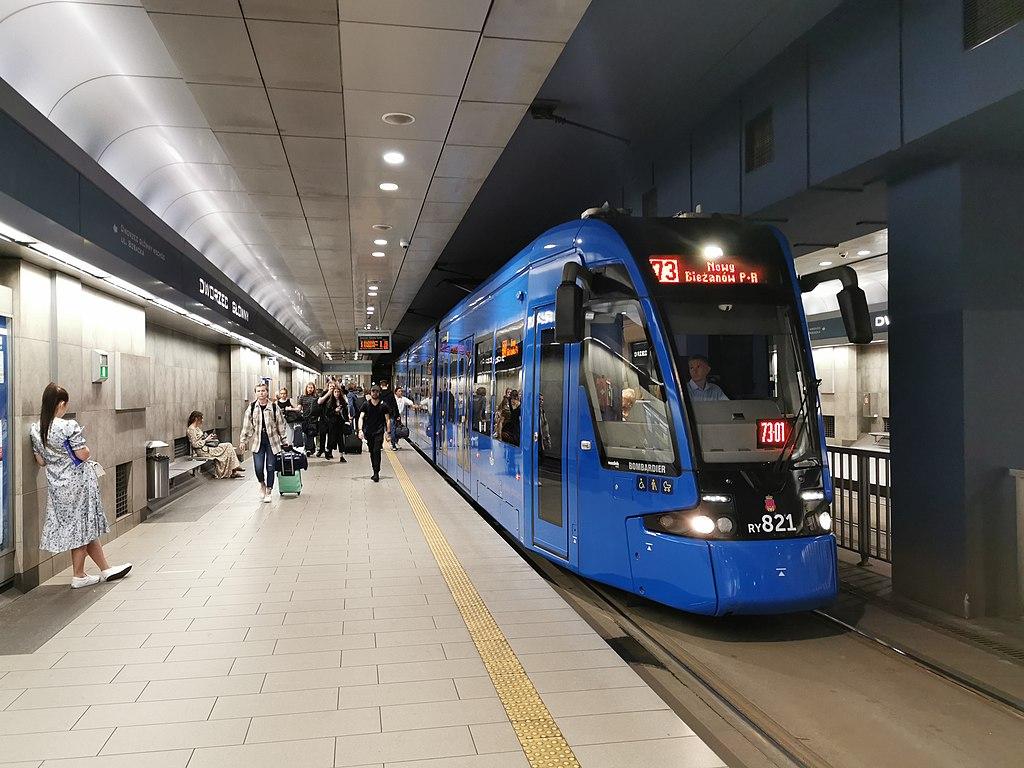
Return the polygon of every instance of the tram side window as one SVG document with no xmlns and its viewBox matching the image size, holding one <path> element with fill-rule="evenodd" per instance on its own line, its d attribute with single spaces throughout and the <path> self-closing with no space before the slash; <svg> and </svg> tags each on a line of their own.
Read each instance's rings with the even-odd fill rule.
<svg viewBox="0 0 1024 768">
<path fill-rule="evenodd" d="M 473 431 L 479 434 L 490 435 L 491 422 L 493 406 L 494 388 L 493 366 L 494 362 L 494 335 L 489 335 L 484 340 L 477 342 L 475 352 L 475 361 L 473 390 L 471 394 L 471 414 Z"/>
<path fill-rule="evenodd" d="M 524 324 L 520 322 L 496 333 L 494 353 L 494 391 L 498 400 L 494 409 L 494 419 L 493 436 L 504 443 L 516 446 L 520 446 L 521 424 L 523 341 Z"/>
<path fill-rule="evenodd" d="M 641 307 L 635 299 L 609 299 L 591 301 L 587 308 L 587 323 L 580 377 L 585 384 L 604 458 L 616 467 L 621 460 L 673 464 L 675 457 L 664 387 L 645 326 Z M 649 353 L 642 356 L 636 354 L 640 349 Z"/>
</svg>

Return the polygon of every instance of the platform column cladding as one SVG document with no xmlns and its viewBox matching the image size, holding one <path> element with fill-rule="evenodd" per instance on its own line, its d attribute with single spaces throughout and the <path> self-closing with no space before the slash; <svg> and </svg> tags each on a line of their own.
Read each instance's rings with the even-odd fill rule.
<svg viewBox="0 0 1024 768">
<path fill-rule="evenodd" d="M 930 167 L 889 182 L 889 275 L 892 485 L 899 512 L 894 524 L 893 581 L 896 594 L 967 618 L 990 615 L 1019 616 L 1022 608 L 1017 586 L 1017 517 L 1013 480 L 1006 469 L 1024 466 L 1024 224 L 1024 163 L 967 158 Z"/>
</svg>

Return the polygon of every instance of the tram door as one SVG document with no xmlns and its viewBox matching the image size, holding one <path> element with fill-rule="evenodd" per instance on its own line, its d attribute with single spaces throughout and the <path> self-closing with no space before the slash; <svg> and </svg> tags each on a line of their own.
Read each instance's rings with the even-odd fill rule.
<svg viewBox="0 0 1024 768">
<path fill-rule="evenodd" d="M 436 419 L 435 442 L 438 463 L 443 469 L 448 470 L 448 422 L 450 418 L 449 408 L 450 366 L 450 350 L 446 343 L 438 356 L 438 379 L 437 404 L 435 409 Z"/>
<path fill-rule="evenodd" d="M 532 535 L 534 544 L 564 558 L 568 556 L 568 530 L 563 477 L 565 405 L 564 399 L 565 381 L 565 346 L 555 342 L 554 317 L 554 305 L 535 311 L 534 348 L 532 422 L 534 495 Z"/>
<path fill-rule="evenodd" d="M 473 336 L 460 342 L 458 349 L 458 368 L 457 387 L 455 396 L 456 410 L 456 422 L 454 426 L 457 465 L 456 478 L 467 490 L 471 490 L 470 481 L 471 471 L 470 434 L 471 416 L 469 410 L 470 405 L 471 355 L 474 348 Z"/>
</svg>

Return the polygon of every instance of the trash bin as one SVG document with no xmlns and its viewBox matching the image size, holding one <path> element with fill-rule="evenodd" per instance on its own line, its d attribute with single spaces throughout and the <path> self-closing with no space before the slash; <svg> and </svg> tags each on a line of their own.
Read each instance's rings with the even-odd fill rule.
<svg viewBox="0 0 1024 768">
<path fill-rule="evenodd" d="M 168 455 L 159 453 L 158 449 L 168 447 L 168 443 L 158 440 L 151 440 L 146 443 L 147 455 L 147 496 L 149 500 L 164 498 L 169 495 L 169 469 L 170 459 Z"/>
</svg>

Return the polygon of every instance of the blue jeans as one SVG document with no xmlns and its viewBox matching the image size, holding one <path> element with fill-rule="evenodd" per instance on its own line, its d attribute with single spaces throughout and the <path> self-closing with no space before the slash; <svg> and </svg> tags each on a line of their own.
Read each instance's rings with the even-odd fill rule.
<svg viewBox="0 0 1024 768">
<path fill-rule="evenodd" d="M 269 489 L 273 488 L 275 473 L 275 456 L 272 451 L 268 435 L 264 431 L 261 436 L 260 446 L 258 451 L 254 452 L 253 457 L 255 473 L 258 481 Z"/>
<path fill-rule="evenodd" d="M 390 421 L 388 431 L 388 437 L 393 447 L 393 448 L 397 448 L 398 441 L 396 436 L 397 420 L 393 418 Z"/>
</svg>

